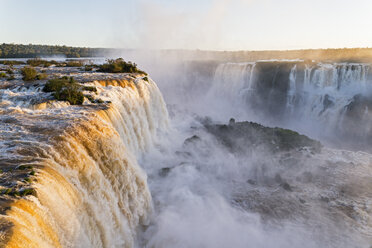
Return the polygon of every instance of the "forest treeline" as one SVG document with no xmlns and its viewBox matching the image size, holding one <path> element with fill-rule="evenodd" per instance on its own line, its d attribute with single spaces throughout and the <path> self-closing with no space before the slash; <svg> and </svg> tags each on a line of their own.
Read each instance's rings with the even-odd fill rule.
<svg viewBox="0 0 372 248">
<path fill-rule="evenodd" d="M 324 61 L 364 62 L 372 62 L 372 48 L 341 48 L 339 49 L 316 49 L 294 50 L 239 51 L 214 51 L 192 50 L 149 50 L 150 53 L 161 53 L 162 56 L 176 56 L 180 58 L 187 58 L 191 60 L 206 60 L 229 61 L 242 62 L 275 59 L 298 59 Z M 114 55 L 121 54 L 121 52 L 128 51 L 136 53 L 136 50 L 130 50 L 106 48 L 94 48 L 80 47 L 41 45 L 4 44 L 0 44 L 0 58 L 30 58 L 56 56 L 64 56 L 68 58 L 91 57 L 105 57 L 108 55 Z"/>
<path fill-rule="evenodd" d="M 8 44 L 2 43 L 4 44 L 0 44 L 0 58 L 31 58 L 53 56 L 65 56 L 69 58 L 92 57 L 101 56 L 111 49 L 99 48 L 73 47 L 68 46 L 46 45 L 35 45 L 31 44 L 27 45 L 17 44 Z"/>
<path fill-rule="evenodd" d="M 311 60 L 322 61 L 345 62 L 372 62 L 372 48 L 340 48 L 338 49 L 314 49 L 298 50 L 276 51 L 240 51 L 229 53 L 230 60 L 237 61 L 255 61 L 260 60 L 279 59 L 296 59 Z M 221 54 L 220 57 L 225 59 L 226 55 Z"/>
<path fill-rule="evenodd" d="M 202 57 L 204 60 L 221 61 L 244 62 L 251 62 L 259 60 L 270 60 L 274 59 L 281 60 L 294 60 L 298 59 L 305 60 L 326 61 L 335 62 L 361 62 L 372 63 L 372 48 L 341 48 L 337 49 L 331 48 L 333 49 L 314 49 L 292 50 L 274 50 L 252 51 L 204 51 L 200 50 L 194 51 L 193 55 L 187 57 L 192 57 L 193 60 L 198 60 Z M 166 53 L 173 53 L 174 56 L 182 53 L 185 55 L 189 52 L 185 51 L 170 50 Z"/>
</svg>

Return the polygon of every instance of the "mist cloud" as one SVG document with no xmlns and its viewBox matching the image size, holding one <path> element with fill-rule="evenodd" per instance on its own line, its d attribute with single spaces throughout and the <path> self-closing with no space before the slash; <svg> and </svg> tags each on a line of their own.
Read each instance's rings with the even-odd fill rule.
<svg viewBox="0 0 372 248">
<path fill-rule="evenodd" d="M 136 37 L 136 48 L 157 49 L 181 48 L 188 49 L 208 49 L 212 48 L 217 49 L 223 45 L 226 28 L 224 21 L 232 7 L 237 6 L 248 7 L 254 0 L 216 0 L 209 3 L 206 10 L 197 9 L 189 10 L 182 9 L 175 5 L 165 4 L 147 0 L 143 0 L 138 5 L 139 18 L 138 25 L 138 31 Z"/>
</svg>

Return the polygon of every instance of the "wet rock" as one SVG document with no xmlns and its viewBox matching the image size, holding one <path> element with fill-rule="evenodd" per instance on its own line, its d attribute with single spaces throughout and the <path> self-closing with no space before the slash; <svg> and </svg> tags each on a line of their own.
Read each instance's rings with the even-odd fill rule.
<svg viewBox="0 0 372 248">
<path fill-rule="evenodd" d="M 334 105 L 334 103 L 331 97 L 327 94 L 325 96 L 324 94 L 323 103 L 323 108 L 321 112 L 318 114 L 320 115 L 324 112 L 329 108 L 333 107 Z"/>
<path fill-rule="evenodd" d="M 256 181 L 252 179 L 248 179 L 247 182 L 248 183 L 251 185 L 255 185 L 258 183 Z"/>
<path fill-rule="evenodd" d="M 191 144 L 189 143 L 194 143 L 202 140 L 201 139 L 199 136 L 195 135 L 194 135 L 191 137 L 186 139 L 183 144 L 184 144 L 184 146 Z"/>
<path fill-rule="evenodd" d="M 159 176 L 164 177 L 165 177 L 170 173 L 171 169 L 172 168 L 166 167 L 161 169 L 160 168 L 159 175 Z"/>
<path fill-rule="evenodd" d="M 235 119 L 233 118 L 232 117 L 229 121 L 229 125 L 234 125 L 235 123 Z"/>
<path fill-rule="evenodd" d="M 305 183 L 311 183 L 313 180 L 313 174 L 311 172 L 305 171 L 307 172 L 303 172 L 302 175 L 302 181 Z"/>
<path fill-rule="evenodd" d="M 276 174 L 274 179 L 276 183 L 280 183 L 279 184 L 283 183 L 283 180 L 281 176 L 279 175 L 281 174 Z"/>
<path fill-rule="evenodd" d="M 189 152 L 181 151 L 177 151 L 174 153 L 178 156 L 180 156 L 186 158 L 192 157 L 192 154 Z"/>
<path fill-rule="evenodd" d="M 285 182 L 281 184 L 281 186 L 284 190 L 288 191 L 292 191 L 292 187 L 286 182 Z"/>
</svg>

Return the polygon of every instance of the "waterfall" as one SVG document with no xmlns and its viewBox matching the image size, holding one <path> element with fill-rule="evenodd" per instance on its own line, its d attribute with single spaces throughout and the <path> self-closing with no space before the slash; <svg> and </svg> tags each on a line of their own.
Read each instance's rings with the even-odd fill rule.
<svg viewBox="0 0 372 248">
<path fill-rule="evenodd" d="M 160 91 L 152 80 L 147 81 L 137 78 L 126 87 L 113 86 L 116 82 L 109 82 L 103 86 L 98 82 L 93 83 L 97 88 L 98 97 L 112 102 L 107 105 L 93 105 L 71 106 L 67 104 L 48 103 L 38 107 L 27 99 L 45 98 L 46 93 L 41 92 L 40 88 L 28 87 L 16 87 L 0 90 L 2 102 L 0 119 L 10 125 L 1 127 L 1 159 L 4 170 L 2 174 L 13 182 L 13 187 L 20 188 L 30 186 L 36 189 L 36 196 L 14 197 L 3 196 L 3 201 L 8 202 L 10 207 L 1 217 L 4 228 L 1 234 L 1 243 L 9 247 L 133 247 L 136 241 L 136 231 L 141 225 L 145 225 L 152 210 L 151 197 L 147 184 L 146 176 L 137 161 L 137 157 L 156 143 L 156 136 L 168 128 L 168 114 Z M 31 166 L 35 172 L 30 185 L 20 180 L 16 165 Z"/>
<path fill-rule="evenodd" d="M 243 96 L 252 89 L 252 84 L 254 79 L 253 77 L 254 73 L 255 63 L 241 63 L 237 64 L 231 63 L 225 64 L 220 64 L 217 68 L 214 76 L 212 88 L 215 94 L 224 95 L 233 98 L 239 96 Z"/>
<path fill-rule="evenodd" d="M 268 119 L 272 125 L 283 125 L 300 130 L 306 131 L 306 126 L 311 126 L 329 132 L 335 132 L 348 133 L 352 130 L 353 135 L 364 137 L 372 134 L 369 129 L 362 125 L 355 130 L 352 123 L 372 122 L 372 116 L 370 111 L 372 104 L 370 100 L 372 78 L 369 64 L 345 63 L 321 63 L 298 61 L 260 61 L 251 63 L 224 63 L 219 65 L 216 70 L 209 91 L 209 98 L 217 98 L 221 101 L 226 101 L 231 107 L 231 112 L 244 108 L 250 114 L 249 118 L 254 119 L 258 115 L 258 121 L 264 122 Z M 256 115 L 251 115 L 253 110 Z"/>
<path fill-rule="evenodd" d="M 290 114 L 292 114 L 294 110 L 294 105 L 296 89 L 296 71 L 297 67 L 295 64 L 291 70 L 289 77 L 289 89 L 287 95 L 287 107 Z"/>
</svg>

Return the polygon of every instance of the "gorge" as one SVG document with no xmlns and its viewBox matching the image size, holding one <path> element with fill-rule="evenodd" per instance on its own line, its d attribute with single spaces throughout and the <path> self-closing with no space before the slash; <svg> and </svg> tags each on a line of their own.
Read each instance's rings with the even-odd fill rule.
<svg viewBox="0 0 372 248">
<path fill-rule="evenodd" d="M 16 73 L 14 80 L 2 79 L 0 88 L 1 176 L 1 226 L 0 245 L 6 247 L 308 247 L 369 247 L 372 243 L 372 207 L 371 202 L 372 174 L 370 148 L 370 84 L 372 79 L 369 63 L 335 63 L 293 60 L 287 61 L 261 61 L 242 63 L 209 61 L 180 63 L 178 67 L 165 73 L 154 66 L 143 65 L 150 75 L 138 73 L 107 73 L 55 66 L 35 69 L 48 75 L 45 80 L 26 82 Z M 65 101 L 58 101 L 42 89 L 52 77 L 72 76 L 83 88 L 84 100 L 83 105 L 71 105 Z"/>
</svg>

